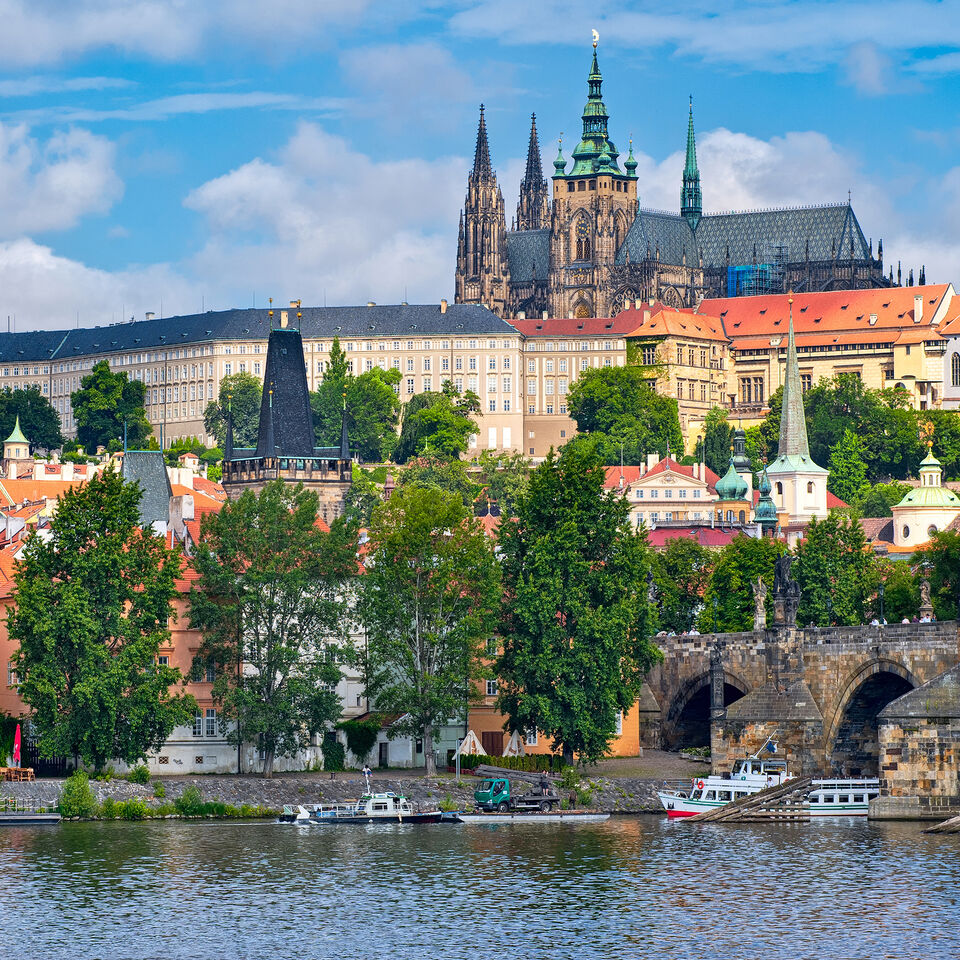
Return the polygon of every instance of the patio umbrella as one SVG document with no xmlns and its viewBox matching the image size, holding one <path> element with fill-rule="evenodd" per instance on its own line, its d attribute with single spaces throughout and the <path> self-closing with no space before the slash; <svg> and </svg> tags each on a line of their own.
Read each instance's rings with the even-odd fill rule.
<svg viewBox="0 0 960 960">
<path fill-rule="evenodd" d="M 19 767 L 21 759 L 21 725 L 18 723 L 15 733 L 13 755 L 14 766 Z"/>
</svg>

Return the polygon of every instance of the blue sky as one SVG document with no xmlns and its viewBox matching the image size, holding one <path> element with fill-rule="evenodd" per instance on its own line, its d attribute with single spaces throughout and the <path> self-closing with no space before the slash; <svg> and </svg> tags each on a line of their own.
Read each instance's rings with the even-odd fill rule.
<svg viewBox="0 0 960 960">
<path fill-rule="evenodd" d="M 705 209 L 717 210 L 845 200 L 848 189 L 866 235 L 884 240 L 885 261 L 926 268 L 928 281 L 960 280 L 960 3 L 899 0 L 813 2 L 692 0 L 682 5 L 611 0 L 602 6 L 558 0 L 393 0 L 191 0 L 0 0 L 0 319 L 15 317 L 17 330 L 114 322 L 152 310 L 168 315 L 300 297 L 307 303 L 433 301 L 452 296 L 457 222 L 473 148 L 479 102 L 487 103 L 492 156 L 511 216 L 522 171 L 531 111 L 536 111 L 547 171 L 562 131 L 567 154 L 578 138 L 594 26 L 614 142 L 624 152 L 633 136 L 643 205 L 677 209 L 689 94 L 694 102 Z"/>
</svg>

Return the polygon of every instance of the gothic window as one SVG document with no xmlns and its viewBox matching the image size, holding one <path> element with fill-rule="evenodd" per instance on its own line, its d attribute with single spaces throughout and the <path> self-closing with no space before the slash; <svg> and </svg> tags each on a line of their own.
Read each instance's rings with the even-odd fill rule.
<svg viewBox="0 0 960 960">
<path fill-rule="evenodd" d="M 591 312 L 589 304 L 583 301 L 578 301 L 574 309 L 574 316 L 578 319 L 588 318 L 591 316 Z"/>
<path fill-rule="evenodd" d="M 575 259 L 579 261 L 591 259 L 591 251 L 590 228 L 586 218 L 582 217 L 578 221 L 575 228 L 576 248 L 576 255 Z"/>
<path fill-rule="evenodd" d="M 811 389 L 812 385 L 812 374 L 801 374 L 801 388 L 803 393 L 807 392 Z"/>
<path fill-rule="evenodd" d="M 960 353 L 954 353 L 951 360 L 952 385 L 956 387 L 960 386 Z"/>
</svg>

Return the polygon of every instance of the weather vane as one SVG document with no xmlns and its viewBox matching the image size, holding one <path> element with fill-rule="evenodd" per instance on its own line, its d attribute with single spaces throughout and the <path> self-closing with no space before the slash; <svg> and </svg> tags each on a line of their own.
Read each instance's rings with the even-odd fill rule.
<svg viewBox="0 0 960 960">
<path fill-rule="evenodd" d="M 599 38 L 599 34 L 596 29 L 592 29 L 593 46 L 596 50 L 598 44 Z"/>
<path fill-rule="evenodd" d="M 927 444 L 929 450 L 932 447 L 934 431 L 934 426 L 933 422 L 929 420 L 924 420 L 919 425 L 919 431 L 921 442 Z"/>
</svg>

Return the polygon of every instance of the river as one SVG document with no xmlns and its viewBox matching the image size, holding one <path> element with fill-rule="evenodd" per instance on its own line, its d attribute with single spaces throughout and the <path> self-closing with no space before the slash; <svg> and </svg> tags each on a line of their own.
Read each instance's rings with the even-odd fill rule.
<svg viewBox="0 0 960 960">
<path fill-rule="evenodd" d="M 301 827 L 275 824 L 160 821 L 143 823 L 66 823 L 54 828 L 0 827 L 0 921 L 5 955 L 24 960 L 66 958 L 349 958 L 353 960 L 567 958 L 811 958 L 935 960 L 960 957 L 960 836 L 928 836 L 918 824 L 828 821 L 788 825 L 698 825 L 642 817 L 614 819 L 599 825 Z"/>
</svg>

